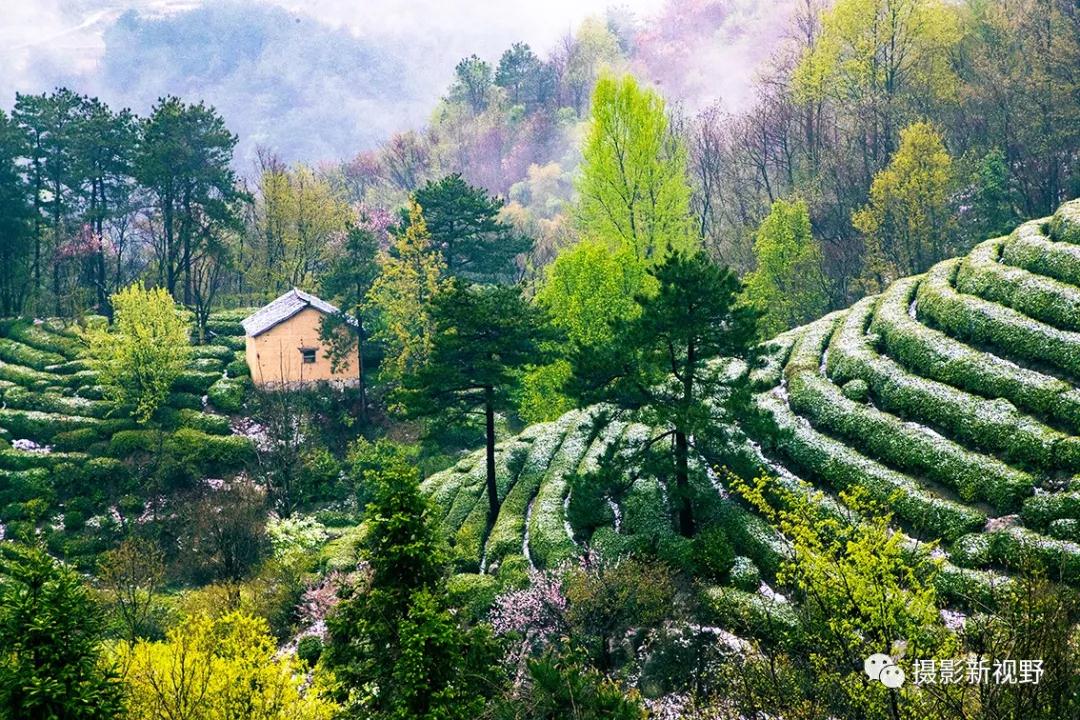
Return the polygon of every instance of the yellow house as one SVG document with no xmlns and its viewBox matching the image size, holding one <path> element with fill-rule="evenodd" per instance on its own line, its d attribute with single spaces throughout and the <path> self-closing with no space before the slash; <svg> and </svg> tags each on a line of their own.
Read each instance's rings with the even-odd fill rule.
<svg viewBox="0 0 1080 720">
<path fill-rule="evenodd" d="M 358 380 L 359 357 L 350 355 L 347 362 L 335 370 L 320 337 L 320 328 L 323 317 L 338 313 L 339 309 L 314 296 L 294 288 L 242 321 L 246 336 L 246 358 L 254 383 L 259 386 L 279 386 L 321 381 L 352 383 Z M 351 325 L 355 320 L 347 318 Z"/>
</svg>

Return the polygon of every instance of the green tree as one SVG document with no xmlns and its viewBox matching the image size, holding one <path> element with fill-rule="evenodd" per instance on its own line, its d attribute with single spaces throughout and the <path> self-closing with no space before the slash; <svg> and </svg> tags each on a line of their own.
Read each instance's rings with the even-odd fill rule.
<svg viewBox="0 0 1080 720">
<path fill-rule="evenodd" d="M 474 54 L 461 60 L 455 67 L 455 79 L 450 89 L 450 98 L 455 101 L 466 103 L 477 114 L 486 108 L 490 100 L 493 78 L 491 65 Z"/>
<path fill-rule="evenodd" d="M 942 0 L 840 0 L 821 14 L 821 33 L 804 52 L 794 73 L 793 82 L 797 98 L 803 101 L 828 100 L 845 121 L 852 124 L 861 140 L 862 164 L 870 176 L 896 150 L 898 131 L 927 106 L 953 97 L 959 84 L 952 62 L 951 51 L 961 36 L 957 8 Z"/>
<path fill-rule="evenodd" d="M 506 91 L 511 103 L 524 105 L 527 111 L 543 104 L 553 90 L 554 78 L 550 67 L 544 64 L 526 43 L 517 42 L 503 53 L 495 70 L 494 83 Z"/>
<path fill-rule="evenodd" d="M 600 348 L 613 340 L 615 322 L 636 318 L 641 309 L 634 299 L 639 294 L 655 290 L 655 281 L 646 271 L 645 265 L 627 248 L 612 252 L 608 245 L 598 240 L 584 240 L 560 253 L 548 268 L 536 296 L 536 302 L 547 311 L 555 328 L 565 337 L 566 345 L 587 352 L 591 349 Z M 519 409 L 526 420 L 536 422 L 554 419 L 572 408 L 572 402 L 564 393 L 564 387 L 573 371 L 565 353 L 549 364 L 536 366 L 524 376 Z"/>
<path fill-rule="evenodd" d="M 24 134 L 11 118 L 0 109 L 0 238 L 4 238 L 0 245 L 0 315 L 9 316 L 18 314 L 22 311 L 28 292 L 32 286 L 34 247 L 31 220 L 31 205 L 28 199 L 28 189 L 18 162 L 28 150 Z"/>
<path fill-rule="evenodd" d="M 227 228 L 237 229 L 239 222 L 234 203 L 245 196 L 238 192 L 235 174 L 231 168 L 232 156 L 237 140 L 214 109 L 202 103 L 190 105 L 175 97 L 166 97 L 159 100 L 141 127 L 141 140 L 135 163 L 136 178 L 151 193 L 160 221 L 160 236 L 155 239 L 159 282 L 173 297 L 181 283 L 183 305 L 191 306 L 194 298 L 192 265 L 206 240 Z"/>
<path fill-rule="evenodd" d="M 762 222 L 755 237 L 754 250 L 756 269 L 745 278 L 747 300 L 759 313 L 759 329 L 763 336 L 770 336 L 817 318 L 824 313 L 828 305 L 828 282 L 823 269 L 823 251 L 812 235 L 808 207 L 804 200 L 786 201 L 781 199 L 773 203 L 769 214 Z"/>
<path fill-rule="evenodd" d="M 121 717 L 122 690 L 112 670 L 102 659 L 101 640 L 102 619 L 99 609 L 76 573 L 50 557 L 42 549 L 17 547 L 6 543 L 0 550 L 0 718 L 7 720 L 52 720 L 59 718 L 78 720 L 94 720 Z"/>
<path fill-rule="evenodd" d="M 346 233 L 336 256 L 321 279 L 323 295 L 337 304 L 340 312 L 324 316 L 320 325 L 320 336 L 334 369 L 346 366 L 351 357 L 356 357 L 358 364 L 358 383 L 361 421 L 367 422 L 367 393 L 364 364 L 364 344 L 368 330 L 365 322 L 368 308 L 365 301 L 378 275 L 377 255 L 379 242 L 371 229 L 354 225 Z"/>
<path fill-rule="evenodd" d="M 189 326 L 184 314 L 164 288 L 145 289 L 141 284 L 134 284 L 111 296 L 116 315 L 112 330 L 100 329 L 88 333 L 88 355 L 108 398 L 117 406 L 128 409 L 139 422 L 146 423 L 166 399 L 174 381 L 184 369 L 190 352 Z"/>
<path fill-rule="evenodd" d="M 337 696 L 352 716 L 383 720 L 472 720 L 482 711 L 488 690 L 497 686 L 494 651 L 489 633 L 462 628 L 450 611 L 447 600 L 442 548 L 432 519 L 430 505 L 419 490 L 417 469 L 401 454 L 386 454 L 379 466 L 365 465 L 358 480 L 371 494 L 359 553 L 370 569 L 367 578 L 342 590 L 342 600 L 328 619 L 330 639 L 322 660 L 334 673 L 338 684 Z"/>
<path fill-rule="evenodd" d="M 489 522 L 493 523 L 498 514 L 499 504 L 495 463 L 495 413 L 511 405 L 511 392 L 521 368 L 542 358 L 541 342 L 545 338 L 543 313 L 522 298 L 520 288 L 504 286 L 474 286 L 454 281 L 434 299 L 431 309 L 434 331 L 428 362 L 405 380 L 401 400 L 410 415 L 418 417 L 438 417 L 440 423 L 458 423 L 478 411 L 484 415 L 486 444 L 486 483 L 489 506 Z"/>
<path fill-rule="evenodd" d="M 713 264 L 703 253 L 688 255 L 675 251 L 648 272 L 658 285 L 655 294 L 636 297 L 640 310 L 637 318 L 617 322 L 613 341 L 602 349 L 576 349 L 573 356 L 574 373 L 573 392 L 585 402 L 607 401 L 638 414 L 646 425 L 664 429 L 650 444 L 671 437 L 674 483 L 673 497 L 678 510 L 679 529 L 684 536 L 693 536 L 695 528 L 689 478 L 691 438 L 701 443 L 725 423 L 722 416 L 741 393 L 719 391 L 724 382 L 720 358 L 746 357 L 756 334 L 754 312 L 739 303 L 740 282 L 731 271 Z M 717 398 L 728 396 L 728 402 L 717 402 Z"/>
<path fill-rule="evenodd" d="M 636 689 L 625 688 L 611 678 L 568 653 L 561 655 L 550 653 L 528 660 L 529 681 L 498 705 L 495 716 L 499 720 L 641 720 L 648 716 L 643 706 L 640 694 Z"/>
<path fill-rule="evenodd" d="M 434 247 L 419 205 L 413 200 L 409 207 L 409 221 L 407 227 L 395 237 L 391 249 L 380 256 L 380 272 L 367 295 L 367 304 L 379 317 L 374 337 L 387 348 L 383 366 L 390 378 L 399 380 L 425 362 L 430 352 L 433 330 L 429 307 L 432 299 L 444 285 L 446 265 L 438 249 Z"/>
<path fill-rule="evenodd" d="M 841 499 L 853 513 L 834 513 L 820 502 L 820 494 L 780 489 L 767 477 L 748 482 L 729 475 L 730 487 L 778 528 L 790 546 L 777 580 L 795 589 L 800 600 L 797 611 L 816 692 L 835 716 L 854 719 L 923 717 L 912 712 L 921 700 L 919 689 L 909 682 L 901 691 L 891 691 L 881 684 L 869 682 L 863 670 L 863 660 L 874 653 L 922 659 L 954 657 L 958 640 L 942 624 L 934 582 L 938 571 L 931 544 L 911 550 L 905 534 L 891 531 L 893 517 L 871 503 L 860 493 L 841 493 Z"/>
<path fill-rule="evenodd" d="M 465 182 L 456 172 L 437 181 L 430 181 L 415 191 L 414 198 L 422 209 L 424 220 L 433 244 L 443 255 L 447 274 L 476 282 L 511 282 L 517 273 L 515 258 L 531 249 L 533 241 L 519 233 L 510 225 L 501 221 L 499 215 L 503 201 Z"/>
<path fill-rule="evenodd" d="M 578 184 L 579 198 L 577 218 L 582 235 L 606 241 L 613 251 L 628 247 L 641 263 L 658 262 L 670 248 L 687 252 L 699 244 L 693 235 L 690 208 L 691 191 L 687 179 L 687 154 L 683 143 L 671 129 L 662 98 L 655 92 L 640 87 L 631 75 L 620 77 L 602 76 L 594 90 L 591 119 L 583 147 L 583 161 Z"/>
<path fill-rule="evenodd" d="M 876 175 L 871 186 L 869 202 L 853 214 L 852 223 L 864 236 L 864 278 L 873 288 L 883 287 L 896 278 L 921 272 L 948 255 L 953 248 L 952 239 L 953 216 L 950 190 L 953 182 L 952 161 L 937 130 L 930 123 L 918 122 L 901 131 L 900 146 L 887 167 Z"/>
</svg>

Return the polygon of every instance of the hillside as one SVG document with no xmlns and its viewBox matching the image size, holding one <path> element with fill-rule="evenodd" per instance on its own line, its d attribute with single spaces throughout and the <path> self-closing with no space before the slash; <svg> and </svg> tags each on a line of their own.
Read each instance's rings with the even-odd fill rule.
<svg viewBox="0 0 1080 720">
<path fill-rule="evenodd" d="M 242 326 L 238 323 L 244 313 L 227 311 L 216 313 L 210 323 L 213 344 L 195 345 L 189 367 L 176 381 L 166 407 L 160 409 L 153 424 L 168 433 L 160 447 L 155 431 L 141 428 L 123 412 L 114 412 L 87 361 L 80 357 L 81 343 L 78 326 L 56 320 L 9 319 L 0 324 L 0 537 L 15 537 L 46 520 L 56 532 L 49 537 L 55 551 L 72 559 L 92 562 L 95 552 L 110 546 L 119 527 L 144 514 L 149 488 L 146 483 L 144 461 L 151 456 L 176 465 L 169 473 L 173 481 L 228 477 L 238 471 L 253 454 L 250 439 L 233 434 L 229 414 L 238 411 L 248 386 Z"/>
<path fill-rule="evenodd" d="M 945 554 L 938 588 L 955 606 L 986 598 L 992 582 L 1006 581 L 1010 569 L 1032 557 L 1044 563 L 1055 580 L 1080 584 L 1080 391 L 1080 201 L 1063 205 L 1054 216 L 1022 224 L 1010 235 L 981 242 L 967 256 L 938 263 L 925 274 L 898 280 L 881 293 L 764 343 L 762 359 L 748 374 L 753 391 L 752 415 L 740 423 L 742 443 L 725 454 L 743 458 L 739 474 L 762 473 L 793 489 L 804 479 L 822 493 L 814 501 L 834 505 L 839 491 L 858 487 L 892 511 L 900 530 L 915 540 L 940 540 Z M 442 531 L 451 539 L 458 571 L 503 574 L 531 567 L 551 567 L 589 547 L 603 553 L 619 553 L 641 542 L 674 553 L 680 540 L 671 524 L 663 483 L 646 472 L 636 473 L 624 492 L 608 498 L 607 521 L 594 530 L 573 524 L 570 478 L 592 470 L 609 447 L 627 453 L 648 436 L 647 428 L 619 421 L 598 410 L 569 413 L 557 421 L 533 426 L 499 445 L 498 462 L 502 508 L 491 534 L 484 538 L 486 506 L 482 454 L 471 455 L 452 468 L 427 479 L 423 486 L 438 506 Z M 700 483 L 698 503 L 712 522 L 722 522 L 736 540 L 744 571 L 751 560 L 768 580 L 784 547 L 774 530 L 728 495 L 720 477 L 710 471 Z M 759 603 L 772 595 L 764 587 L 759 594 L 713 593 L 713 598 Z"/>
</svg>

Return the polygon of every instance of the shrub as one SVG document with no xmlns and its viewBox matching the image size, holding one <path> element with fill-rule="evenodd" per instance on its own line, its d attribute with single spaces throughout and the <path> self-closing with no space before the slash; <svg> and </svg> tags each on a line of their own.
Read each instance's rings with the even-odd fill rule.
<svg viewBox="0 0 1080 720">
<path fill-rule="evenodd" d="M 175 391 L 188 392 L 198 395 L 205 394 L 211 386 L 221 379 L 221 372 L 205 372 L 194 370 L 185 370 L 177 375 L 175 380 L 172 386 Z"/>
<path fill-rule="evenodd" d="M 1050 241 L 1043 236 L 1041 227 L 1043 221 L 1037 220 L 1022 225 L 1016 229 L 1003 250 L 1002 259 L 1009 264 L 1074 285 L 1080 285 L 1080 245 Z"/>
<path fill-rule="evenodd" d="M 1080 245 L 1080 202 L 1074 201 L 1062 204 L 1051 219 L 1048 228 L 1050 236 L 1056 241 Z"/>
<path fill-rule="evenodd" d="M 873 311 L 877 299 L 870 297 L 855 304 L 831 342 L 827 365 L 830 378 L 841 384 L 858 376 L 867 381 L 879 406 L 902 417 L 934 427 L 971 446 L 991 452 L 1001 452 L 1013 460 L 1049 469 L 1080 466 L 1080 440 L 1065 435 L 1021 413 L 1009 402 L 1001 399 L 989 400 L 978 398 L 939 382 L 911 375 L 892 359 L 877 354 L 872 347 L 876 337 L 865 335 L 864 330 Z"/>
<path fill-rule="evenodd" d="M 225 370 L 227 377 L 237 379 L 250 377 L 250 369 L 245 358 L 238 358 L 231 361 L 226 365 Z"/>
<path fill-rule="evenodd" d="M 700 531 L 693 539 L 693 562 L 698 574 L 714 580 L 718 580 L 726 578 L 731 570 L 735 561 L 735 553 L 731 542 L 723 528 L 719 526 L 713 526 Z"/>
<path fill-rule="evenodd" d="M 752 390 L 761 391 L 774 387 L 780 383 L 782 375 L 782 370 L 787 361 L 793 346 L 803 328 L 797 328 L 775 337 L 758 347 L 753 366 L 749 371 L 748 377 Z"/>
<path fill-rule="evenodd" d="M 57 433 L 98 425 L 103 421 L 87 417 L 62 415 L 31 410 L 0 409 L 0 425 L 7 429 L 15 439 L 28 439 L 47 445 Z"/>
<path fill-rule="evenodd" d="M 487 540 L 486 548 L 488 564 L 496 563 L 508 555 L 521 553 L 528 507 L 572 424 L 577 421 L 578 413 L 568 413 L 557 421 L 531 426 L 529 435 L 532 439 L 528 446 L 518 478 L 504 500 L 498 517 Z"/>
<path fill-rule="evenodd" d="M 1007 399 L 1019 407 L 1055 418 L 1065 423 L 1075 432 L 1080 431 L 1080 392 L 1062 380 L 1015 364 L 992 354 L 972 348 L 939 331 L 922 324 L 910 316 L 909 309 L 919 284 L 919 278 L 906 278 L 893 284 L 882 295 L 871 328 L 873 332 L 880 333 L 889 353 L 905 366 L 926 377 L 986 397 Z"/>
<path fill-rule="evenodd" d="M 209 400 L 215 407 L 223 412 L 233 413 L 241 411 L 248 382 L 226 378 L 219 378 L 207 389 L 207 396 Z"/>
<path fill-rule="evenodd" d="M 64 356 L 35 349 L 9 338 L 0 338 L 0 359 L 6 362 L 31 368 L 42 372 L 51 366 L 61 364 L 67 360 Z"/>
<path fill-rule="evenodd" d="M 844 383 L 841 389 L 843 396 L 854 402 L 861 403 L 866 403 L 869 395 L 869 388 L 866 382 L 860 378 L 857 378 Z"/>
<path fill-rule="evenodd" d="M 323 642 L 318 636 L 312 635 L 308 635 L 301 638 L 298 642 L 296 654 L 298 658 L 302 661 L 309 667 L 313 668 L 320 658 L 323 650 Z"/>
<path fill-rule="evenodd" d="M 595 431 L 592 416 L 584 412 L 569 430 L 545 474 L 533 503 L 529 526 L 529 546 L 534 562 L 543 567 L 553 567 L 560 562 L 573 556 L 576 552 L 573 540 L 568 536 L 564 522 L 564 500 L 567 489 L 566 477 L 578 469 L 591 445 Z"/>
<path fill-rule="evenodd" d="M 176 409 L 183 409 L 200 410 L 204 407 L 200 396 L 186 392 L 171 392 L 168 397 L 166 403 L 168 407 Z"/>
<path fill-rule="evenodd" d="M 180 409 L 179 414 L 179 421 L 182 426 L 213 435 L 229 435 L 231 431 L 228 418 L 224 416 L 188 409 Z"/>
<path fill-rule="evenodd" d="M 239 468 L 253 459 L 254 449 L 250 441 L 246 437 L 232 435 L 226 436 L 211 435 L 189 428 L 181 428 L 167 437 L 165 442 L 167 451 L 180 463 L 198 468 L 204 473 L 215 473 Z"/>
<path fill-rule="evenodd" d="M 977 297 L 957 293 L 952 285 L 959 260 L 941 262 L 932 268 L 920 284 L 917 296 L 920 315 L 924 313 L 937 325 L 950 334 L 968 341 L 990 345 L 1010 356 L 1046 363 L 1069 373 L 1080 374 L 1080 333 L 1059 329 L 1034 320 L 1014 310 Z"/>
<path fill-rule="evenodd" d="M 809 418 L 814 426 L 845 439 L 855 447 L 895 467 L 955 488 L 964 500 L 986 500 L 999 510 L 1008 510 L 1018 506 L 1022 498 L 1031 493 L 1035 480 L 1030 474 L 1013 468 L 991 457 L 970 452 L 953 442 L 920 426 L 913 426 L 875 408 L 848 400 L 830 381 L 810 373 L 802 373 L 789 380 L 790 405 L 793 409 Z"/>
<path fill-rule="evenodd" d="M 479 621 L 485 617 L 500 589 L 499 584 L 494 576 L 482 574 L 457 574 L 450 577 L 447 584 L 447 588 L 450 604 L 461 611 L 465 620 L 471 623 Z"/>
<path fill-rule="evenodd" d="M 701 596 L 703 612 L 706 620 L 726 628 L 732 628 L 737 632 L 778 644 L 790 644 L 796 641 L 799 635 L 798 620 L 790 604 L 767 598 L 759 594 L 747 592 L 730 587 L 712 586 L 704 589 Z"/>
<path fill-rule="evenodd" d="M 925 491 L 910 477 L 889 469 L 801 423 L 788 407 L 774 397 L 760 395 L 755 397 L 755 407 L 775 424 L 777 446 L 790 461 L 828 483 L 838 490 L 861 486 L 875 502 L 894 508 L 897 515 L 919 530 L 950 540 L 982 526 L 987 518 L 980 511 L 952 501 L 943 499 Z"/>
<path fill-rule="evenodd" d="M 52 444 L 55 449 L 67 452 L 84 451 L 101 442 L 105 439 L 99 428 L 87 427 L 57 433 L 52 440 Z"/>
<path fill-rule="evenodd" d="M 978 296 L 984 299 L 1002 304 L 1038 320 L 1069 330 L 1080 330 L 1080 289 L 1053 279 L 1032 273 L 1024 269 L 1005 265 L 998 261 L 1004 240 L 997 238 L 980 243 L 960 264 L 956 279 L 956 289 L 960 292 Z"/>
<path fill-rule="evenodd" d="M 733 587 L 746 592 L 756 592 L 759 588 L 761 584 L 761 574 L 758 568 L 750 558 L 743 556 L 738 556 L 734 558 L 729 574 L 730 581 Z"/>
<path fill-rule="evenodd" d="M 212 359 L 224 362 L 230 361 L 234 359 L 234 352 L 230 347 L 223 345 L 194 345 L 191 350 L 191 357 L 195 359 Z"/>
<path fill-rule="evenodd" d="M 1026 500 L 1021 512 L 1021 516 L 1025 524 L 1036 528 L 1046 528 L 1052 521 L 1065 518 L 1080 519 L 1080 492 L 1072 492 L 1046 493 L 1034 495 Z"/>
</svg>

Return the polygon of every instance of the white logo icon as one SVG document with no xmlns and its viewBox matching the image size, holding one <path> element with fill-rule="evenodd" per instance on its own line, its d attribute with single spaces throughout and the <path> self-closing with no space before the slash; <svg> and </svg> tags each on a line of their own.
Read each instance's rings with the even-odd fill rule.
<svg viewBox="0 0 1080 720">
<path fill-rule="evenodd" d="M 882 653 L 877 653 L 871 655 L 864 660 L 864 671 L 869 679 L 879 681 L 890 689 L 899 689 L 904 683 L 906 678 L 903 669 L 896 665 L 891 657 Z"/>
</svg>

